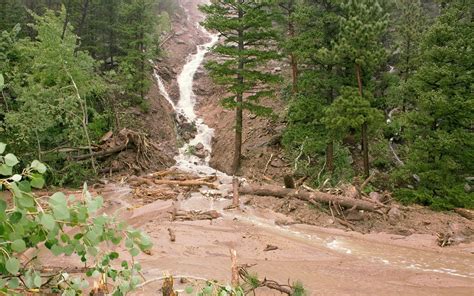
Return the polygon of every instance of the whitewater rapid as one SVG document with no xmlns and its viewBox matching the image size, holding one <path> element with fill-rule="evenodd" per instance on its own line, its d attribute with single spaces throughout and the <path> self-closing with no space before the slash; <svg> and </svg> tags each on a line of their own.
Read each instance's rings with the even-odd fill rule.
<svg viewBox="0 0 474 296">
<path fill-rule="evenodd" d="M 221 175 L 222 173 L 212 169 L 209 165 L 212 149 L 212 139 L 214 135 L 214 130 L 204 123 L 203 119 L 196 114 L 196 96 L 193 90 L 194 82 L 194 76 L 204 60 L 205 56 L 218 41 L 218 35 L 210 33 L 201 26 L 197 25 L 198 29 L 208 36 L 209 41 L 204 44 L 198 45 L 196 53 L 189 55 L 187 61 L 177 79 L 179 90 L 179 99 L 176 104 L 172 101 L 161 78 L 155 70 L 154 75 L 161 93 L 171 105 L 177 113 L 187 121 L 195 126 L 197 132 L 194 138 L 180 148 L 178 154 L 175 158 L 176 163 L 174 167 L 180 170 L 204 175 L 217 174 Z M 193 151 L 198 144 L 202 144 L 206 156 L 202 159 L 193 154 Z"/>
</svg>

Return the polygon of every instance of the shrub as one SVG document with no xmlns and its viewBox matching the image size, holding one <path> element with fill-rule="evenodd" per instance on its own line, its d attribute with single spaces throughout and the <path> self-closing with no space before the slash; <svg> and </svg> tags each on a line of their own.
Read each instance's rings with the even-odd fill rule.
<svg viewBox="0 0 474 296">
<path fill-rule="evenodd" d="M 62 295 L 72 295 L 81 294 L 88 286 L 88 281 L 82 277 L 73 277 L 63 271 L 53 275 L 44 273 L 34 265 L 35 256 L 22 260 L 26 254 L 36 254 L 32 250 L 37 250 L 43 245 L 55 256 L 76 256 L 87 268 L 86 276 L 96 278 L 102 286 L 106 287 L 109 280 L 114 286 L 113 295 L 123 295 L 135 288 L 141 282 L 138 274 L 140 267 L 139 263 L 123 261 L 118 265 L 119 254 L 106 247 L 124 244 L 133 259 L 142 251 L 146 251 L 152 247 L 150 240 L 147 236 L 106 214 L 98 214 L 104 202 L 101 196 L 92 197 L 85 184 L 82 196 L 78 198 L 72 195 L 68 196 L 60 192 L 55 193 L 45 201 L 36 196 L 31 189 L 44 187 L 45 182 L 43 176 L 48 167 L 35 159 L 27 168 L 20 169 L 16 166 L 20 163 L 14 154 L 4 154 L 6 145 L 0 142 L 0 190 L 11 193 L 5 198 L 0 200 L 0 272 L 3 276 L 0 280 L 0 292 L 10 295 L 19 294 L 26 290 L 35 289 L 41 293 L 62 293 Z M 73 227 L 73 232 L 69 231 Z"/>
</svg>

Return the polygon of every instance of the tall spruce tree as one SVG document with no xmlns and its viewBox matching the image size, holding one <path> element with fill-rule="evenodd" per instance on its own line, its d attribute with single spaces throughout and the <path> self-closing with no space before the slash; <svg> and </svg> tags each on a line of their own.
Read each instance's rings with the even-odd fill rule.
<svg viewBox="0 0 474 296">
<path fill-rule="evenodd" d="M 294 39 L 297 34 L 296 21 L 295 16 L 297 9 L 297 7 L 300 1 L 296 0 L 279 0 L 275 2 L 277 10 L 277 19 L 283 27 L 283 32 L 284 38 L 281 38 L 281 46 L 287 55 L 291 69 L 292 85 L 292 93 L 296 95 L 298 88 L 298 77 L 299 73 L 298 66 L 298 61 Z"/>
<path fill-rule="evenodd" d="M 150 85 L 149 74 L 151 67 L 149 61 L 154 51 L 154 36 L 157 17 L 154 12 L 155 0 L 123 0 L 120 10 L 120 23 L 121 49 L 125 54 L 121 60 L 121 69 L 127 78 L 126 88 L 133 92 L 137 92 L 143 100 Z"/>
<path fill-rule="evenodd" d="M 201 6 L 201 10 L 206 13 L 207 19 L 202 23 L 205 28 L 219 32 L 223 41 L 212 49 L 221 59 L 210 62 L 206 65 L 215 81 L 220 84 L 226 86 L 228 91 L 231 95 L 222 100 L 223 106 L 235 110 L 235 145 L 232 169 L 235 174 L 240 168 L 242 149 L 243 111 L 245 109 L 257 114 L 266 115 L 270 114 L 272 110 L 258 104 L 261 98 L 271 96 L 275 89 L 269 86 L 279 81 L 279 77 L 261 68 L 269 61 L 278 58 L 275 41 L 277 36 L 272 26 L 270 1 L 238 0 L 218 0 L 208 5 Z"/>
<path fill-rule="evenodd" d="M 329 134 L 329 129 L 323 121 L 325 109 L 330 106 L 336 97 L 342 83 L 338 69 L 337 61 L 332 54 L 334 39 L 339 33 L 338 15 L 340 11 L 340 6 L 337 1 L 319 1 L 313 0 L 299 3 L 293 16 L 297 34 L 289 42 L 299 58 L 299 86 L 297 96 L 291 101 L 288 113 L 288 127 L 283 138 L 285 146 L 291 150 L 301 151 L 303 155 L 315 160 L 319 165 L 313 166 L 319 171 L 324 171 L 324 169 L 332 175 L 335 171 L 335 154 L 341 155 L 338 141 Z M 338 170 L 335 179 L 342 178 L 343 172 Z M 327 156 L 325 161 L 319 161 L 319 156 Z M 337 159 L 338 164 L 344 161 Z M 318 175 L 313 173 L 307 172 L 311 175 Z M 338 169 L 344 167 L 340 165 Z"/>
<path fill-rule="evenodd" d="M 382 38 L 388 26 L 387 17 L 378 0 L 350 0 L 342 4 L 343 13 L 340 19 L 340 31 L 335 49 L 336 55 L 342 66 L 348 69 L 353 69 L 353 80 L 355 85 L 357 85 L 358 95 L 360 100 L 367 100 L 369 96 L 367 88 L 365 89 L 371 79 L 374 72 L 385 58 L 386 53 L 382 42 Z M 360 128 L 361 132 L 363 163 L 363 171 L 365 176 L 369 177 L 369 153 L 368 124 L 369 118 L 362 120 Z M 350 107 L 352 104 L 351 100 L 356 97 L 350 92 L 344 92 L 350 96 L 340 98 L 341 102 L 346 101 Z M 368 110 L 365 112 L 361 112 L 360 115 L 372 114 L 372 111 Z M 370 104 L 363 103 L 361 106 L 372 108 Z"/>
<path fill-rule="evenodd" d="M 474 82 L 474 57 L 473 53 L 474 31 L 472 0 L 455 0 L 448 4 L 443 14 L 424 36 L 421 48 L 422 52 L 421 59 L 423 63 L 411 81 L 415 89 L 416 97 L 414 110 L 408 114 L 408 125 L 406 133 L 409 140 L 409 149 L 405 169 L 410 175 L 415 174 L 419 176 L 418 193 L 412 194 L 408 199 L 433 205 L 438 208 L 457 207 L 461 206 L 474 207 L 474 194 L 463 191 L 464 178 L 474 176 L 474 135 L 473 131 L 474 115 L 474 97 L 472 89 Z"/>
<path fill-rule="evenodd" d="M 395 20 L 395 32 L 394 36 L 396 49 L 396 57 L 394 66 L 396 70 L 398 80 L 390 89 L 389 94 L 392 107 L 397 108 L 404 112 L 413 106 L 414 94 L 413 88 L 408 82 L 409 78 L 413 75 L 421 63 L 420 56 L 420 46 L 421 38 L 426 27 L 426 19 L 420 0 L 398 0 L 397 5 L 397 10 L 398 14 Z"/>
</svg>

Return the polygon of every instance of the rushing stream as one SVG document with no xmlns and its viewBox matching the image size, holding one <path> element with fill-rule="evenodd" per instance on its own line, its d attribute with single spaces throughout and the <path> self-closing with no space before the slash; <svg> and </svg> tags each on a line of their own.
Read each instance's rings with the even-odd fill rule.
<svg viewBox="0 0 474 296">
<path fill-rule="evenodd" d="M 401 268 L 413 269 L 426 272 L 444 273 L 464 277 L 474 278 L 474 269 L 471 255 L 450 255 L 436 252 L 432 250 L 423 251 L 418 249 L 374 242 L 351 236 L 328 234 L 309 226 L 277 226 L 272 219 L 262 218 L 256 210 L 245 207 L 245 214 L 225 211 L 222 209 L 228 204 L 224 199 L 218 200 L 208 194 L 211 190 L 203 189 L 199 192 L 192 194 L 190 198 L 181 202 L 181 208 L 189 210 L 204 210 L 215 209 L 220 211 L 225 219 L 236 219 L 242 223 L 247 223 L 269 232 L 295 240 L 318 246 L 371 262 L 389 265 Z M 208 166 L 212 148 L 211 144 L 214 130 L 205 124 L 201 118 L 195 113 L 196 97 L 193 91 L 193 84 L 194 76 L 211 47 L 217 43 L 219 36 L 211 34 L 199 27 L 211 39 L 206 43 L 198 46 L 196 53 L 189 56 L 187 61 L 177 79 L 180 95 L 179 102 L 173 103 L 159 75 L 155 71 L 155 77 L 161 93 L 170 103 L 177 113 L 196 126 L 197 135 L 179 150 L 179 154 L 175 157 L 177 169 L 202 175 L 217 175 L 221 184 L 219 189 L 224 196 L 229 194 L 231 177 Z M 203 159 L 190 153 L 191 147 L 199 144 L 203 144 L 207 156 Z"/>
</svg>

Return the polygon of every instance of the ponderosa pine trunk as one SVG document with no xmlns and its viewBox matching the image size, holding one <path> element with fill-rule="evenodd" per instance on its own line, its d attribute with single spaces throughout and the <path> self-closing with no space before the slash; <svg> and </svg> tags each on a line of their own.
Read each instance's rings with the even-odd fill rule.
<svg viewBox="0 0 474 296">
<path fill-rule="evenodd" d="M 331 142 L 327 144 L 326 151 L 326 160 L 327 170 L 332 174 L 334 171 L 334 144 L 331 140 Z"/>
<path fill-rule="evenodd" d="M 233 174 L 237 174 L 240 168 L 241 162 L 242 140 L 243 118 L 243 92 L 240 90 L 244 83 L 244 79 L 241 72 L 244 68 L 244 61 L 239 57 L 237 80 L 239 86 L 240 86 L 238 91 L 236 95 L 236 105 L 235 126 L 235 130 L 234 155 L 232 168 Z M 238 32 L 238 49 L 241 53 L 244 49 L 244 33 L 242 28 Z M 243 19 L 243 10 L 239 5 L 238 11 L 238 15 L 239 19 Z M 240 4 L 244 0 L 239 0 Z"/>
<path fill-rule="evenodd" d="M 368 135 L 368 124 L 365 120 L 361 127 L 362 148 L 363 158 L 363 168 L 365 178 L 369 177 L 370 173 L 369 158 Z M 361 73 L 361 69 L 360 65 L 356 64 L 356 73 L 358 85 L 359 94 L 362 98 L 363 94 L 363 90 Z"/>
<path fill-rule="evenodd" d="M 290 62 L 292 70 L 292 93 L 295 94 L 298 92 L 298 63 L 296 55 L 292 51 L 290 54 Z M 293 38 L 295 35 L 295 31 L 293 22 L 291 19 L 291 13 L 289 13 L 288 31 L 289 33 L 290 38 Z"/>
</svg>

